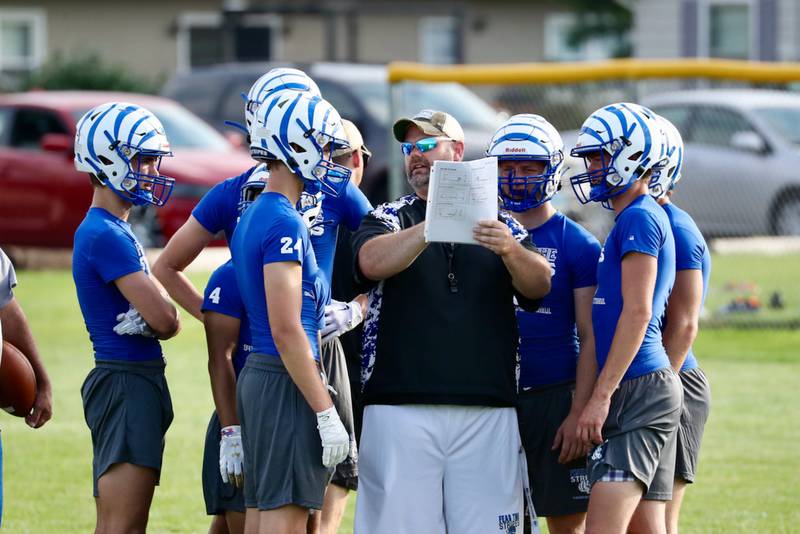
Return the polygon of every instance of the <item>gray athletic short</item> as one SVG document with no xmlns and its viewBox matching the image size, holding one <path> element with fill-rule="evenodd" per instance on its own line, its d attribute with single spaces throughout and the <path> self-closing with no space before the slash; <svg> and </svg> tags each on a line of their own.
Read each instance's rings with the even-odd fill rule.
<svg viewBox="0 0 800 534">
<path fill-rule="evenodd" d="M 656 371 L 621 383 L 612 396 L 609 413 L 602 431 L 605 441 L 590 452 L 587 465 L 590 485 L 593 485 L 612 469 L 628 471 L 645 487 L 645 500 L 671 500 L 673 487 L 676 441 L 682 401 L 682 389 L 676 372 L 669 368 Z"/>
<path fill-rule="evenodd" d="M 677 435 L 677 449 L 675 473 L 675 477 L 690 483 L 694 483 L 700 447 L 705 425 L 710 411 L 710 386 L 705 375 L 701 369 L 695 368 L 678 374 L 683 385 L 684 399 Z"/>
<path fill-rule="evenodd" d="M 202 485 L 207 515 L 224 515 L 226 511 L 245 512 L 244 498 L 242 489 L 236 487 L 232 484 L 223 482 L 219 465 L 220 437 L 221 425 L 217 413 L 213 411 L 207 430 L 204 450 L 202 472 Z"/>
<path fill-rule="evenodd" d="M 237 382 L 237 410 L 241 424 L 244 459 L 245 504 L 247 508 L 269 510 L 292 504 L 312 509 L 321 509 L 325 490 L 332 472 L 323 466 L 321 441 L 316 426 L 316 416 L 289 375 L 279 357 L 255 353 L 250 354 Z"/>
<path fill-rule="evenodd" d="M 154 469 L 160 478 L 165 435 L 173 419 L 172 403 L 164 372 L 165 364 L 163 360 L 145 362 L 97 361 L 95 368 L 90 371 L 81 388 L 85 420 L 91 432 L 93 448 L 93 496 L 98 497 L 98 479 L 115 463 L 128 463 Z"/>
<path fill-rule="evenodd" d="M 574 383 L 562 383 L 520 393 L 517 408 L 520 432 L 526 455 L 532 498 L 537 515 L 549 517 L 582 513 L 587 511 L 590 488 L 586 471 L 586 461 L 583 457 L 568 464 L 558 463 L 559 450 L 551 450 L 557 430 L 570 412 L 574 387 Z"/>
<path fill-rule="evenodd" d="M 358 455 L 355 435 L 352 398 L 351 396 L 349 374 L 345 354 L 339 339 L 335 338 L 331 341 L 322 345 L 320 363 L 329 385 L 329 392 L 342 422 L 350 437 L 350 451 L 347 458 L 335 467 L 331 483 L 352 490 L 358 490 Z"/>
</svg>

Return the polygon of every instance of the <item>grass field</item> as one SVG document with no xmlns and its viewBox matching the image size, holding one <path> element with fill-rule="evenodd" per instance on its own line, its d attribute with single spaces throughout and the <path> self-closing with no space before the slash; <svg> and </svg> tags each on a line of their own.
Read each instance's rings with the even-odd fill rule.
<svg viewBox="0 0 800 534">
<path fill-rule="evenodd" d="M 712 383 L 713 407 L 707 428 L 697 485 L 688 491 L 682 525 L 684 533 L 768 533 L 797 532 L 800 524 L 800 465 L 796 445 L 800 439 L 800 403 L 796 392 L 800 379 L 800 331 L 722 329 L 702 331 L 695 349 Z M 3 432 L 5 495 L 4 531 L 11 533 L 90 533 L 94 524 L 94 506 L 91 494 L 91 438 L 83 420 L 79 389 L 92 364 L 90 347 L 77 305 L 70 275 L 65 272 L 21 272 L 17 297 L 28 314 L 54 384 L 55 418 L 42 429 L 33 432 L 18 419 L 2 413 L 0 422 Z M 212 404 L 206 368 L 205 346 L 200 324 L 184 314 L 183 332 L 175 339 L 164 344 L 176 418 L 168 434 L 161 488 L 157 489 L 151 515 L 149 532 L 205 533 L 209 520 L 204 514 L 200 482 L 202 443 Z M 791 282 L 798 262 L 796 256 L 793 264 L 747 264 L 744 271 L 749 277 L 755 269 L 764 268 L 771 283 Z M 715 268 L 722 274 L 740 271 L 735 257 L 715 257 Z M 341 532 L 352 532 L 352 503 Z M 793 306 L 798 306 L 797 284 L 791 286 Z M 195 281 L 201 285 L 205 277 L 197 275 Z"/>
</svg>

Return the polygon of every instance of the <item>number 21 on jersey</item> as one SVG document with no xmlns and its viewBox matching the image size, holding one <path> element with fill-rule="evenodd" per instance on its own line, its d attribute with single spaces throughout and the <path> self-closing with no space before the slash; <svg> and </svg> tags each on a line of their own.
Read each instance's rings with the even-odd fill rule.
<svg viewBox="0 0 800 534">
<path fill-rule="evenodd" d="M 280 250 L 281 254 L 293 254 L 293 250 L 299 253 L 301 252 L 302 240 L 299 236 L 294 243 L 292 238 L 287 236 L 280 239 L 282 245 Z"/>
</svg>

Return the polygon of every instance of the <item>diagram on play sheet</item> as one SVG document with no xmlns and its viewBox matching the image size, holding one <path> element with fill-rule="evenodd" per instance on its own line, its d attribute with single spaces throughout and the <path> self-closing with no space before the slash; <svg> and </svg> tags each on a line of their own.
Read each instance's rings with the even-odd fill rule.
<svg viewBox="0 0 800 534">
<path fill-rule="evenodd" d="M 496 219 L 498 215 L 497 198 L 497 160 L 494 156 L 468 162 L 435 161 L 431 172 L 426 211 L 425 236 L 426 242 L 444 242 L 476 244 L 473 235 L 473 229 L 479 220 Z"/>
</svg>

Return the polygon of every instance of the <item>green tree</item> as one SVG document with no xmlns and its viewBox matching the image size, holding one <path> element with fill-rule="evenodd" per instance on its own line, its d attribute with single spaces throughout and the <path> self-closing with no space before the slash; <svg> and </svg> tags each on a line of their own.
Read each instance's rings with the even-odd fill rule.
<svg viewBox="0 0 800 534">
<path fill-rule="evenodd" d="M 573 47 L 577 47 L 589 40 L 595 38 L 611 38 L 616 39 L 616 45 L 613 51 L 613 57 L 630 57 L 632 53 L 632 45 L 630 37 L 633 21 L 633 13 L 622 0 L 565 0 L 572 7 L 577 18 L 575 24 L 569 31 L 567 43 Z"/>
<path fill-rule="evenodd" d="M 144 93 L 156 93 L 163 82 L 163 79 L 144 79 L 139 75 L 133 74 L 120 65 L 107 64 L 97 54 L 89 53 L 66 57 L 58 52 L 40 68 L 21 81 L 21 90 L 37 89 L 58 90 L 93 90 L 135 92 Z"/>
</svg>

